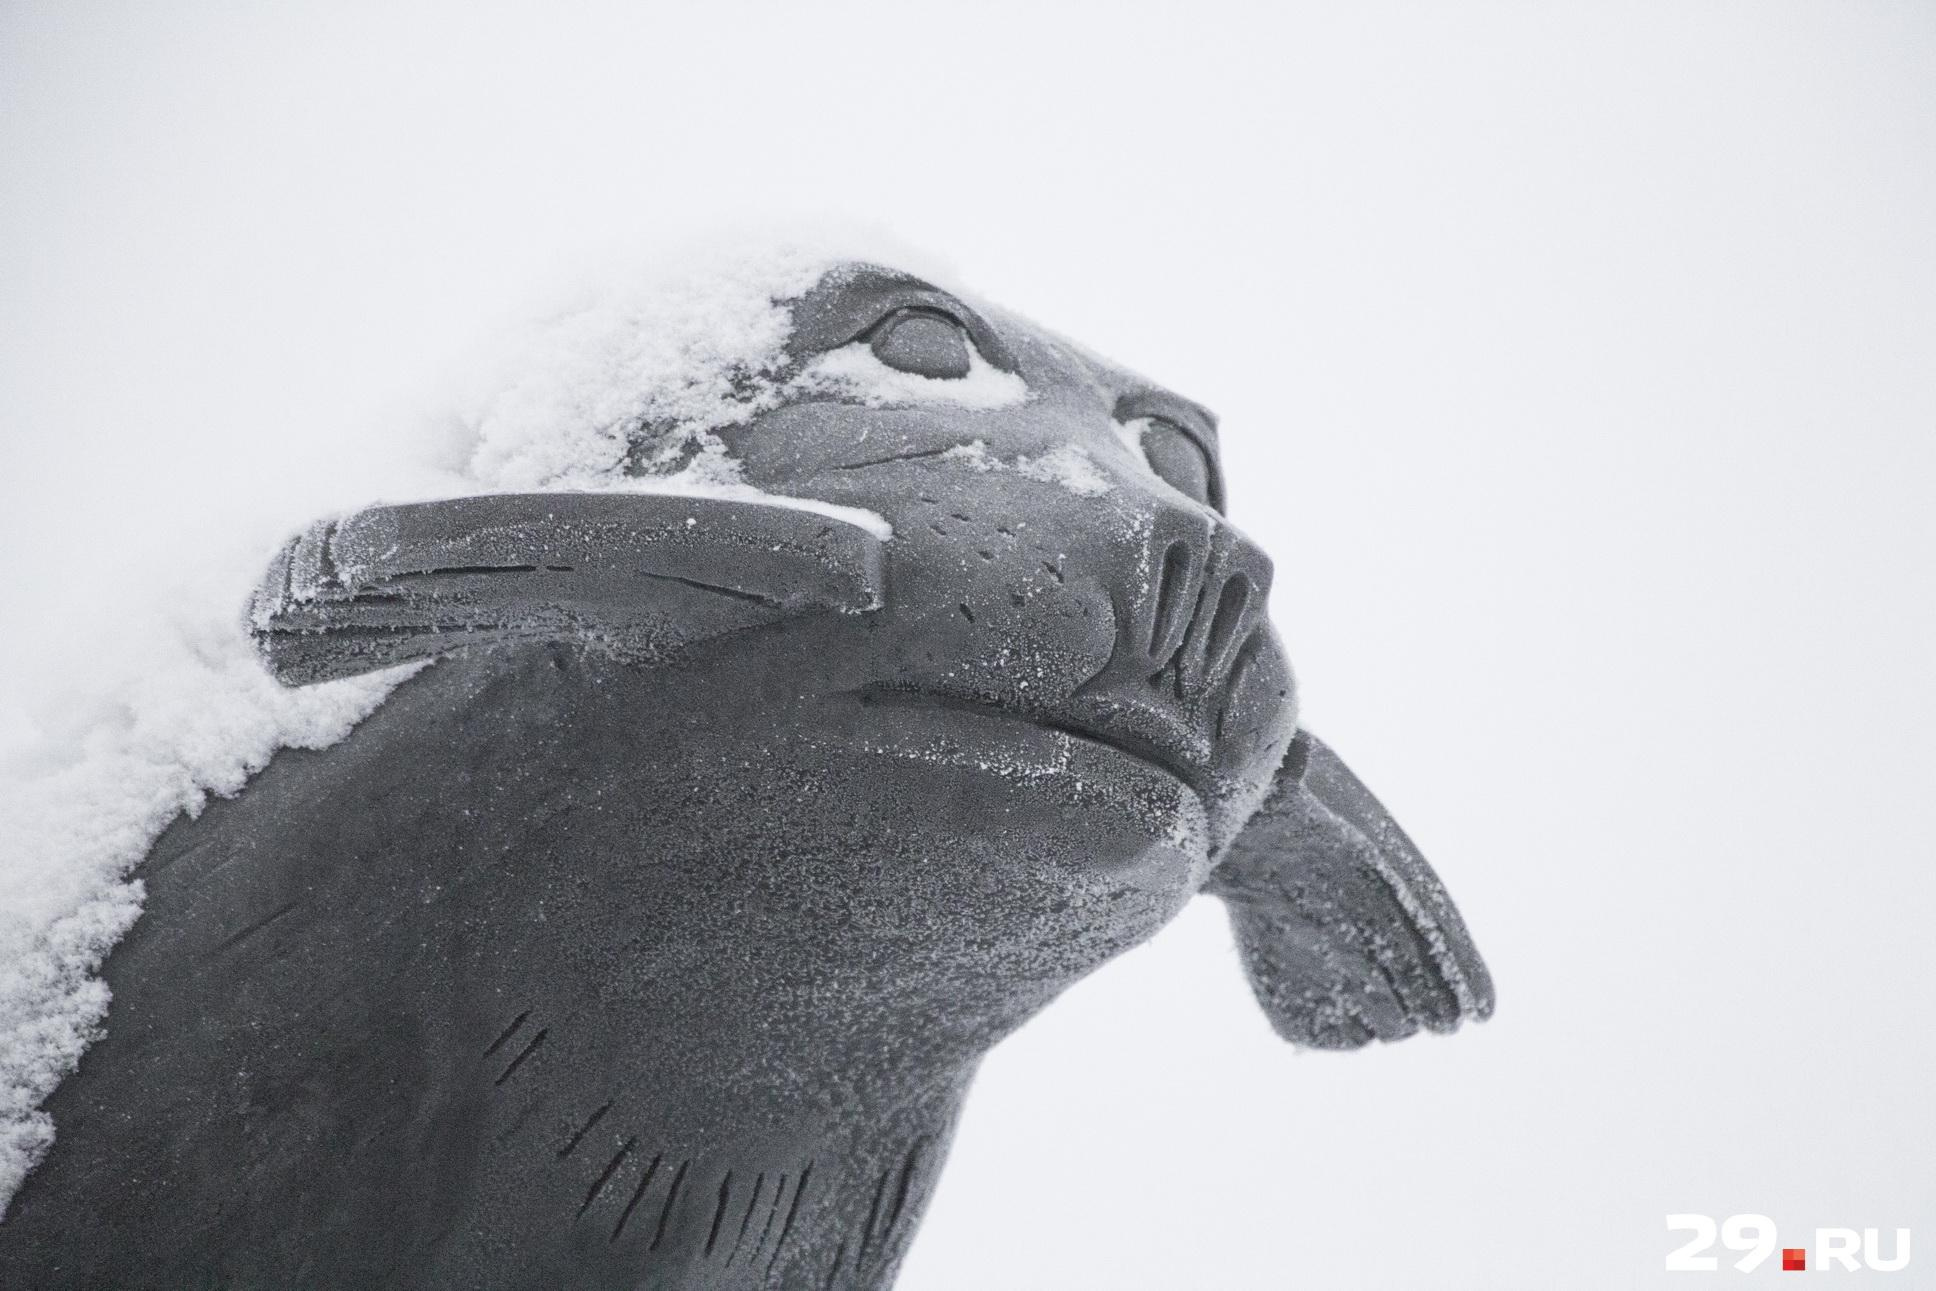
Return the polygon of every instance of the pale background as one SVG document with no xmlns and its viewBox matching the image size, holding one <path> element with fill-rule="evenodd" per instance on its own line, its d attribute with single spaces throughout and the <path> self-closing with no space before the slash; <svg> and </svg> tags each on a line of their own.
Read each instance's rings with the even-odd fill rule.
<svg viewBox="0 0 1936 1291">
<path fill-rule="evenodd" d="M 1500 982 L 1500 1014 L 1488 1027 L 1347 1057 L 1294 1055 L 1268 1033 L 1211 902 L 1077 989 L 989 1060 L 903 1288 L 1628 1288 L 1662 1280 L 1666 1211 L 1766 1212 L 1797 1245 L 1818 1225 L 1909 1226 L 1936 1244 L 1932 911 L 1936 911 L 1936 578 L 1936 4 L 1868 3 L 1125 5 L 290 6 L 14 3 L 0 7 L 0 544 L 5 556 L 0 725 L 13 732 L 115 650 L 118 611 L 238 529 L 302 521 L 317 496 L 358 490 L 396 409 L 532 285 L 593 253 L 724 220 L 860 215 L 952 259 L 970 285 L 1208 403 L 1223 413 L 1233 516 L 1277 557 L 1276 617 L 1301 672 L 1310 720 L 1385 798 L 1448 880 Z"/>
</svg>

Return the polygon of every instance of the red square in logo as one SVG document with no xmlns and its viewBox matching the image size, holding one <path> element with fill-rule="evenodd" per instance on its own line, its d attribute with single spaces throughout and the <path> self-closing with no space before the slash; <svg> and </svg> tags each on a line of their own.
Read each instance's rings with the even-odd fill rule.
<svg viewBox="0 0 1936 1291">
<path fill-rule="evenodd" d="M 1806 1253 L 1804 1248 L 1782 1248 L 1782 1271 L 1807 1271 Z"/>
</svg>

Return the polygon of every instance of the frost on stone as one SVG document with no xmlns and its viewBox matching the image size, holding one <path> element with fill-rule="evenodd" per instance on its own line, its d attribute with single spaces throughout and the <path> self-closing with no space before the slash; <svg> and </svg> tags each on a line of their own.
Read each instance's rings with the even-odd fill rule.
<svg viewBox="0 0 1936 1291">
<path fill-rule="evenodd" d="M 1030 479 L 1057 484 L 1078 496 L 1095 497 L 1108 492 L 1111 486 L 1107 476 L 1085 449 L 1076 445 L 1062 445 L 1043 453 L 1003 459 L 989 453 L 983 441 L 975 440 L 948 450 L 943 458 L 981 471 L 1011 471 Z"/>
<path fill-rule="evenodd" d="M 768 506 L 820 515 L 854 525 L 883 540 L 891 539 L 895 534 L 891 523 L 879 513 L 869 509 L 804 497 L 768 492 L 735 478 L 718 480 L 687 472 L 672 476 L 632 481 L 613 491 L 680 496 L 707 497 L 759 503 Z"/>
</svg>

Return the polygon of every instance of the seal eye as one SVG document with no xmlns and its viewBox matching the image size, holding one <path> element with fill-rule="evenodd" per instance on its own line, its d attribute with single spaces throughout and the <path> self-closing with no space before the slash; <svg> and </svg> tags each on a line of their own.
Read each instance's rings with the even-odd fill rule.
<svg viewBox="0 0 1936 1291">
<path fill-rule="evenodd" d="M 922 308 L 904 308 L 891 313 L 872 328 L 867 337 L 872 351 L 884 364 L 898 371 L 929 378 L 951 380 L 966 377 L 971 370 L 968 334 L 957 320 L 937 310 Z"/>
<path fill-rule="evenodd" d="M 1208 459 L 1196 438 L 1172 422 L 1159 417 L 1150 417 L 1141 435 L 1141 447 L 1152 470 L 1167 483 L 1180 492 L 1205 505 L 1212 505 L 1212 474 Z"/>
</svg>

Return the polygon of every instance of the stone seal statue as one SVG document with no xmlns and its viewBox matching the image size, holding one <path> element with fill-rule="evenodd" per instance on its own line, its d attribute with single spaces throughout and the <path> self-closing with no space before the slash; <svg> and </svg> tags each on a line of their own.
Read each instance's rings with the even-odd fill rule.
<svg viewBox="0 0 1936 1291">
<path fill-rule="evenodd" d="M 105 1035 L 48 1101 L 60 1135 L 0 1224 L 0 1284 L 21 1287 L 883 1288 L 890 1285 L 943 1165 L 958 1110 L 982 1055 L 1076 980 L 1156 931 L 1199 891 L 1225 901 L 1255 994 L 1277 1032 L 1298 1045 L 1346 1049 L 1490 1014 L 1490 979 L 1442 885 L 1376 800 L 1297 718 L 1292 676 L 1267 614 L 1272 562 L 1226 518 L 1216 423 L 1203 408 L 1018 320 L 894 270 L 847 262 L 782 304 L 791 327 L 746 416 L 696 438 L 668 419 L 625 425 L 623 475 L 648 484 L 711 452 L 735 463 L 737 492 L 623 489 L 498 492 L 374 508 L 316 525 L 282 552 L 255 600 L 253 623 L 267 665 L 288 686 L 429 660 L 340 745 L 280 754 L 243 792 L 167 829 L 142 865 L 147 911 L 104 966 L 114 997 Z"/>
</svg>

